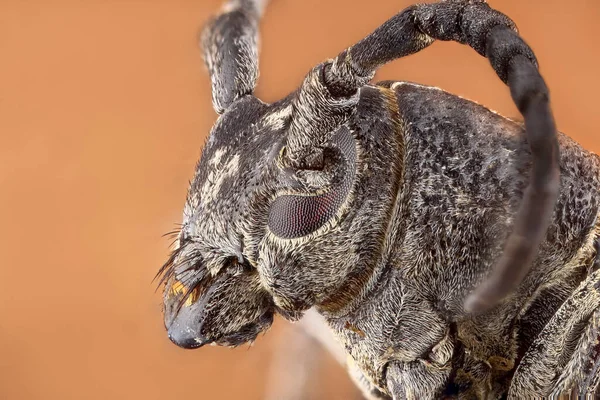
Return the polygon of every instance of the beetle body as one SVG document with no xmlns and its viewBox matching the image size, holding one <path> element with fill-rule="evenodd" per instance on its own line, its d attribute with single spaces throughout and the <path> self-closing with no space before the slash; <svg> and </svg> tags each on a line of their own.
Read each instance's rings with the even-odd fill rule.
<svg viewBox="0 0 600 400">
<path fill-rule="evenodd" d="M 183 224 L 172 256 L 162 269 L 165 286 L 165 323 L 172 341 L 188 349 L 212 342 L 232 346 L 251 341 L 270 326 L 275 312 L 293 321 L 313 306 L 321 313 L 347 353 L 350 373 L 366 395 L 375 398 L 468 398 L 535 397 L 566 393 L 595 393 L 598 387 L 600 357 L 597 353 L 600 274 L 596 269 L 600 159 L 561 133 L 556 136 L 546 92 L 532 52 L 515 34 L 512 22 L 480 1 L 445 2 L 407 9 L 358 44 L 311 71 L 298 91 L 273 104 L 265 104 L 249 93 L 255 74 L 256 26 L 262 2 L 233 0 L 205 31 L 204 45 L 213 83 L 213 101 L 220 116 L 205 147 L 187 196 Z M 511 121 L 479 105 L 438 89 L 405 82 L 369 83 L 374 68 L 388 60 L 420 50 L 435 36 L 462 41 L 487 54 L 500 77 L 510 85 L 513 97 L 526 119 L 524 124 Z M 457 27 L 452 17 L 462 22 L 462 31 L 454 33 L 435 24 Z M 396 45 L 378 45 L 393 33 Z M 474 14 L 485 22 L 468 25 Z"/>
<path fill-rule="evenodd" d="M 522 125 L 506 119 L 481 106 L 434 88 L 402 82 L 383 84 L 388 87 L 366 87 L 362 91 L 355 121 L 357 136 L 363 155 L 357 184 L 363 194 L 348 205 L 348 229 L 361 245 L 374 236 L 365 226 L 375 227 L 380 248 L 355 265 L 368 271 L 362 285 L 342 285 L 342 292 L 330 295 L 334 300 L 319 306 L 351 357 L 350 365 L 355 365 L 377 391 L 387 387 L 385 373 L 393 368 L 403 370 L 400 385 L 413 384 L 406 391 L 421 399 L 430 388 L 446 385 L 446 394 L 460 393 L 463 398 L 485 393 L 495 398 L 505 395 L 516 368 L 533 341 L 548 340 L 552 332 L 542 332 L 543 328 L 581 284 L 599 278 L 591 274 L 596 252 L 594 245 L 600 232 L 597 219 L 600 191 L 600 160 L 564 135 L 559 135 L 561 150 L 561 190 L 553 219 L 532 271 L 517 291 L 489 313 L 473 318 L 465 314 L 462 301 L 476 282 L 480 281 L 500 254 L 527 181 L 528 149 L 522 133 Z M 568 361 L 575 349 L 557 347 L 556 354 Z M 347 245 L 340 245 L 348 251 L 360 252 Z M 436 376 L 437 382 L 424 379 L 429 375 Z M 559 363 L 554 372 L 563 372 Z M 347 303 L 335 300 L 351 298 Z"/>
</svg>

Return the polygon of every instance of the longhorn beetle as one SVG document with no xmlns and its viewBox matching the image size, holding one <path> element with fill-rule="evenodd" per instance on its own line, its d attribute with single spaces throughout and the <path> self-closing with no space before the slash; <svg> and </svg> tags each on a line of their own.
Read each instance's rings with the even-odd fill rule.
<svg viewBox="0 0 600 400">
<path fill-rule="evenodd" d="M 164 284 L 165 324 L 172 342 L 190 349 L 209 343 L 233 346 L 248 342 L 270 327 L 274 313 L 295 321 L 310 307 L 318 310 L 347 352 L 349 373 L 370 398 L 537 398 L 565 394 L 596 394 L 600 385 L 600 272 L 597 267 L 600 159 L 555 129 L 547 90 L 531 48 L 521 39 L 512 20 L 480 0 L 451 0 L 411 6 L 388 20 L 361 41 L 310 71 L 297 91 L 280 101 L 268 105 L 252 95 L 258 75 L 257 27 L 266 2 L 259 0 L 230 0 L 204 30 L 201 41 L 212 84 L 213 105 L 219 117 L 204 148 L 188 193 L 174 251 L 159 273 Z M 424 49 L 436 39 L 463 42 L 488 59 L 501 80 L 508 85 L 513 99 L 525 120 L 521 125 L 479 105 L 437 89 L 406 82 L 370 83 L 378 66 Z"/>
</svg>

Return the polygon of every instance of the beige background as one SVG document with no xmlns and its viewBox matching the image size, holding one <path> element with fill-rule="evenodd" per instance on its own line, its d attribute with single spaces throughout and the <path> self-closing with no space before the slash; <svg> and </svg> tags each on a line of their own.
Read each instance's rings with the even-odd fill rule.
<svg viewBox="0 0 600 400">
<path fill-rule="evenodd" d="M 188 180 L 215 115 L 210 104 L 209 84 L 196 43 L 198 28 L 219 6 L 218 0 L 86 0 L 0 0 L 0 399 L 261 399 L 266 368 L 274 337 L 287 325 L 281 322 L 251 349 L 204 348 L 196 351 L 183 351 L 170 344 L 163 330 L 159 295 L 153 293 L 152 277 L 167 255 L 167 240 L 160 236 L 179 222 Z M 516 20 L 522 34 L 535 50 L 550 87 L 558 126 L 590 149 L 598 151 L 599 47 L 595 27 L 600 19 L 600 3 L 596 0 L 497 0 L 490 3 Z M 345 0 L 273 0 L 264 18 L 259 97 L 271 102 L 294 90 L 308 69 L 364 36 L 386 19 L 410 3 L 404 0 L 349 1 Z M 384 67 L 376 78 L 411 80 L 439 86 L 514 117 L 518 115 L 507 91 L 485 60 L 467 47 L 440 42 L 424 52 Z M 344 374 L 333 368 L 316 389 L 325 398 L 342 399 L 350 392 Z"/>
</svg>

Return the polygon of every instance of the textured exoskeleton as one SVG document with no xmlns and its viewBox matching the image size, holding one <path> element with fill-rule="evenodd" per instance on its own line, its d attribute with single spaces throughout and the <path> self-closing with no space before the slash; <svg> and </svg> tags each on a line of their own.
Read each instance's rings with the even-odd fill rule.
<svg viewBox="0 0 600 400">
<path fill-rule="evenodd" d="M 294 321 L 313 306 L 323 316 L 348 355 L 348 370 L 367 396 L 374 398 L 538 398 L 556 395 L 600 393 L 600 272 L 597 267 L 600 189 L 600 159 L 563 134 L 556 133 L 547 90 L 533 53 L 516 32 L 515 23 L 480 0 L 451 0 L 409 7 L 383 24 L 363 40 L 310 71 L 299 89 L 281 101 L 268 105 L 252 95 L 258 74 L 257 27 L 265 3 L 258 0 L 231 0 L 203 31 L 202 42 L 212 82 L 214 108 L 220 115 L 205 146 L 190 187 L 175 251 L 160 273 L 165 284 L 165 323 L 172 341 L 189 349 L 210 342 L 234 346 L 252 340 L 271 325 L 274 312 Z M 406 82 L 369 83 L 379 65 L 426 48 L 434 39 L 460 41 L 488 58 L 498 75 L 508 86 L 525 122 L 516 123 L 477 104 L 437 89 Z"/>
</svg>

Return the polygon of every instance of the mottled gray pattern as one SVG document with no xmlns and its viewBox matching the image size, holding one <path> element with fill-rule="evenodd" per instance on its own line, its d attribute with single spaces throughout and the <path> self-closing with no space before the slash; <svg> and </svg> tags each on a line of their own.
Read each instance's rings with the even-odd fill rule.
<svg viewBox="0 0 600 400">
<path fill-rule="evenodd" d="M 312 70 L 297 91 L 275 104 L 265 104 L 252 95 L 257 75 L 256 31 L 262 3 L 241 0 L 229 2 L 205 30 L 204 48 L 212 80 L 215 109 L 221 113 L 205 146 L 190 187 L 175 251 L 162 270 L 165 287 L 165 323 L 172 341 L 183 347 L 198 347 L 209 342 L 233 346 L 252 341 L 270 326 L 275 313 L 296 321 L 307 310 L 316 307 L 348 354 L 348 372 L 369 398 L 395 399 L 460 398 L 537 398 L 569 393 L 594 395 L 598 391 L 600 376 L 600 275 L 596 258 L 600 229 L 600 159 L 563 134 L 554 135 L 547 94 L 532 51 L 515 33 L 514 23 L 479 0 L 459 0 L 415 6 L 395 16 L 362 41 Z M 425 48 L 434 38 L 464 42 L 489 58 L 499 77 L 509 84 L 515 101 L 528 122 L 523 126 L 472 102 L 437 89 L 403 81 L 367 85 L 378 65 Z M 487 279 L 511 238 L 526 244 L 532 253 L 531 269 L 504 295 L 477 314 L 465 312 L 465 299 Z M 327 217 L 300 235 L 284 235 L 285 227 L 273 231 L 268 227 L 273 204 L 286 195 L 303 202 L 316 201 L 344 186 L 343 201 L 309 206 Z M 520 212 L 536 214 L 541 205 L 522 206 L 529 189 L 550 188 L 561 171 L 556 202 L 550 189 L 540 203 L 553 205 L 536 220 L 540 238 L 519 236 Z M 350 133 L 355 151 L 336 151 L 335 139 L 340 132 Z M 539 155 L 539 146 L 550 151 L 550 158 Z"/>
<path fill-rule="evenodd" d="M 221 114 L 236 100 L 244 95 L 252 93 L 257 82 L 259 72 L 258 67 L 258 18 L 262 12 L 263 2 L 248 0 L 235 0 L 226 4 L 223 13 L 215 17 L 204 29 L 201 36 L 201 44 L 204 54 L 205 62 L 211 76 L 213 105 L 217 113 Z"/>
</svg>

